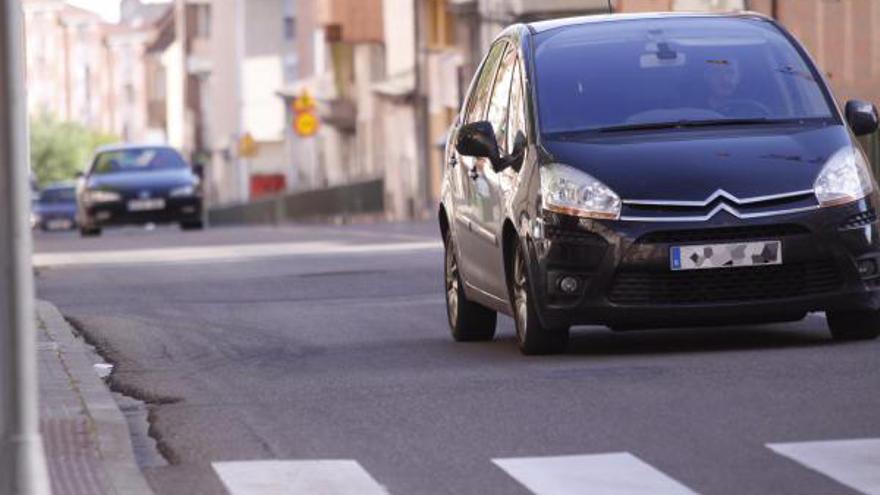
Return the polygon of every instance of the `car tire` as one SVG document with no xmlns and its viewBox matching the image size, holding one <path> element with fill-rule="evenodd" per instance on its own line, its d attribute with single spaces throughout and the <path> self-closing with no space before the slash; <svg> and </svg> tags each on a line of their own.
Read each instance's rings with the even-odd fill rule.
<svg viewBox="0 0 880 495">
<path fill-rule="evenodd" d="M 837 341 L 872 340 L 880 336 L 880 311 L 835 311 L 826 313 L 828 326 L 833 339 Z"/>
<path fill-rule="evenodd" d="M 529 280 L 528 258 L 520 242 L 516 242 L 511 263 L 510 285 L 511 305 L 513 312 L 516 330 L 516 338 L 519 349 L 525 355 L 542 355 L 562 353 L 566 350 L 569 339 L 569 327 L 547 328 L 542 324 L 536 310 L 535 301 Z"/>
<path fill-rule="evenodd" d="M 444 276 L 447 314 L 453 340 L 460 342 L 487 341 L 494 339 L 497 321 L 497 313 L 476 303 L 468 300 L 465 294 L 453 243 L 451 232 L 447 232 L 445 236 Z"/>
<path fill-rule="evenodd" d="M 80 227 L 79 229 L 81 237 L 97 237 L 101 235 L 102 231 L 101 227 Z"/>
<path fill-rule="evenodd" d="M 203 222 L 199 220 L 200 221 L 193 221 L 181 222 L 180 226 L 182 230 L 186 231 L 201 230 L 204 228 Z"/>
</svg>

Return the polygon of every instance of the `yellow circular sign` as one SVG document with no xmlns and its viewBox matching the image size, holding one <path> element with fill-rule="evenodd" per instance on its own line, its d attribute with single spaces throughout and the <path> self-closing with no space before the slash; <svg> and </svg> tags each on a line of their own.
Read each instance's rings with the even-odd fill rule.
<svg viewBox="0 0 880 495">
<path fill-rule="evenodd" d="M 294 129 L 299 136 L 304 137 L 308 137 L 313 135 L 316 133 L 319 126 L 319 120 L 314 114 L 306 112 L 297 114 L 294 119 Z"/>
<path fill-rule="evenodd" d="M 253 137 L 250 133 L 246 133 L 239 139 L 239 155 L 243 157 L 253 157 L 257 155 L 258 151 L 258 145 Z"/>
</svg>

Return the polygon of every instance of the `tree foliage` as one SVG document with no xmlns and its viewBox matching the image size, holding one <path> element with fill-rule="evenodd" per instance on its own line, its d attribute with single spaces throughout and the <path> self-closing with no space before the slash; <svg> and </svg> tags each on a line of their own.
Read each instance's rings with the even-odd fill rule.
<svg viewBox="0 0 880 495">
<path fill-rule="evenodd" d="M 31 166 L 38 182 L 41 186 L 51 182 L 73 179 L 77 173 L 85 169 L 92 154 L 98 146 L 118 141 L 115 136 L 95 131 L 75 122 L 61 122 L 47 116 L 33 118 L 30 124 Z"/>
</svg>

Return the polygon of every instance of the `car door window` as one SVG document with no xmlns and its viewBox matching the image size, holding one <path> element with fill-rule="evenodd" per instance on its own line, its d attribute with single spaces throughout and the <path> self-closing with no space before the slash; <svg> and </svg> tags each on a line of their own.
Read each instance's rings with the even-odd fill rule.
<svg viewBox="0 0 880 495">
<path fill-rule="evenodd" d="M 521 132 L 526 136 L 525 119 L 525 110 L 523 96 L 524 87 L 520 64 L 518 60 L 514 65 L 510 95 L 506 148 L 507 153 L 513 152 L 514 146 L 514 141 L 517 134 Z"/>
<path fill-rule="evenodd" d="M 484 119 L 486 107 L 490 96 L 497 68 L 507 46 L 507 42 L 499 42 L 492 47 L 482 66 L 481 71 L 467 104 L 467 111 L 465 117 L 465 123 L 470 123 L 482 120 Z"/>
<path fill-rule="evenodd" d="M 508 150 L 505 145 L 507 136 L 508 120 L 508 109 L 510 101 L 511 84 L 514 66 L 516 66 L 516 50 L 511 46 L 507 51 L 502 59 L 493 87 L 492 95 L 489 104 L 486 120 L 492 124 L 501 153 L 504 154 Z"/>
</svg>

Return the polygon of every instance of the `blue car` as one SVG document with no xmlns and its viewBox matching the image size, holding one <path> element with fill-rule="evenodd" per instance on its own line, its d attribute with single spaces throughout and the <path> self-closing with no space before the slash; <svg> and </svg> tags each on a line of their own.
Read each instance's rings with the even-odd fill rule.
<svg viewBox="0 0 880 495">
<path fill-rule="evenodd" d="M 43 188 L 39 193 L 34 202 L 32 219 L 33 227 L 46 231 L 55 230 L 71 230 L 77 227 L 76 219 L 77 209 L 75 183 L 56 183 Z"/>
<path fill-rule="evenodd" d="M 198 230 L 203 228 L 202 217 L 202 192 L 199 178 L 178 151 L 166 146 L 128 144 L 104 147 L 97 151 L 91 165 L 79 184 L 78 196 L 80 233 L 83 237 L 100 235 L 104 227 L 123 225 L 140 225 L 152 223 L 179 223 L 183 230 Z"/>
</svg>

